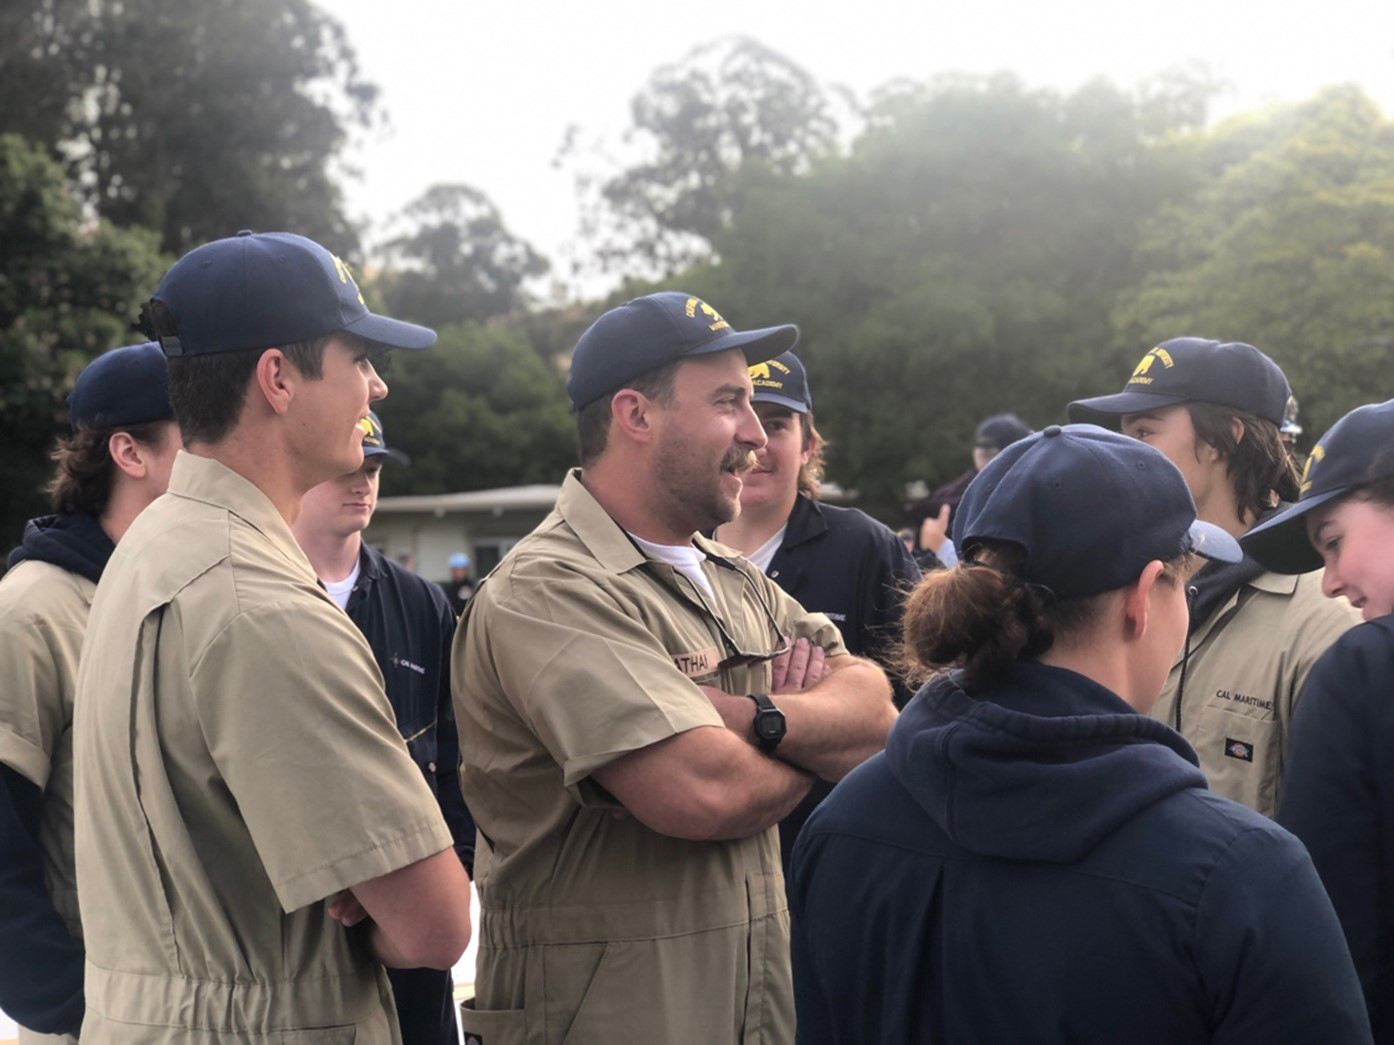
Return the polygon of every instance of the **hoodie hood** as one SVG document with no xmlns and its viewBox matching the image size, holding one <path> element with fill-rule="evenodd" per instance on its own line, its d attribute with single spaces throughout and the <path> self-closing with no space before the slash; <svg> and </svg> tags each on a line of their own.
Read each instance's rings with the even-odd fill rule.
<svg viewBox="0 0 1394 1045">
<path fill-rule="evenodd" d="M 98 582 L 115 546 L 94 516 L 83 514 L 45 516 L 27 521 L 22 543 L 9 554 L 6 568 L 12 568 L 22 561 L 34 560 L 48 563 L 82 576 L 94 583 Z"/>
<path fill-rule="evenodd" d="M 1136 813 L 1181 790 L 1207 787 L 1195 753 L 1182 737 L 1161 723 L 1136 712 L 1117 695 L 1078 673 L 1033 662 L 1018 662 L 1004 681 L 976 697 L 965 691 L 957 674 L 931 680 L 904 711 L 888 738 L 885 757 L 890 771 L 948 836 L 970 852 L 991 857 L 1065 864 L 1076 862 Z"/>
</svg>

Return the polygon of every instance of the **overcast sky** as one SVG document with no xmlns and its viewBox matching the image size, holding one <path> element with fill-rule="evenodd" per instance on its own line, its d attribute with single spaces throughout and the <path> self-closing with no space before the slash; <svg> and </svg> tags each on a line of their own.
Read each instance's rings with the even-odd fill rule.
<svg viewBox="0 0 1394 1045">
<path fill-rule="evenodd" d="M 350 213 L 371 223 L 370 242 L 389 216 L 435 182 L 464 181 L 484 190 L 499 206 L 509 227 L 555 261 L 576 234 L 578 219 L 570 176 L 552 165 L 568 125 L 615 138 L 629 124 L 628 105 L 656 66 L 677 60 L 697 45 L 728 34 L 747 34 L 789 57 L 825 82 L 847 85 L 860 95 L 896 77 L 923 78 L 946 71 L 1013 71 L 1029 85 L 1070 88 L 1101 74 L 1126 87 L 1187 60 L 1199 59 L 1234 85 L 1223 106 L 1230 110 L 1305 98 L 1325 83 L 1358 82 L 1389 112 L 1394 112 L 1394 0 L 1325 0 L 1320 4 L 1243 0 L 1184 0 L 1143 4 L 1104 0 L 992 0 L 906 3 L 881 0 L 819 5 L 791 0 L 726 0 L 681 4 L 652 0 L 591 0 L 587 3 L 516 0 L 480 4 L 447 0 L 317 0 L 345 24 L 367 78 L 378 84 L 392 126 L 356 144 L 347 157 L 364 175 L 346 184 Z"/>
</svg>

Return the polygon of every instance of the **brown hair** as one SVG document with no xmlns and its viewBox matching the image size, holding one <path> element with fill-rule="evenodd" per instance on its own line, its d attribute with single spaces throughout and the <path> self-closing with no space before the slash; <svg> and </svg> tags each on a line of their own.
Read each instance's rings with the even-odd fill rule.
<svg viewBox="0 0 1394 1045">
<path fill-rule="evenodd" d="M 812 499 L 817 498 L 824 471 L 827 441 L 817 430 L 812 412 L 799 415 L 803 440 L 801 449 L 810 453 L 808 461 L 801 466 L 798 477 L 798 492 Z"/>
<path fill-rule="evenodd" d="M 110 437 L 120 430 L 126 432 L 138 442 L 153 447 L 162 446 L 162 438 L 168 438 L 163 420 L 138 425 L 102 429 L 82 428 L 71 435 L 60 439 L 50 456 L 56 464 L 54 475 L 45 488 L 54 511 L 60 514 L 82 514 L 101 515 L 105 510 L 111 494 L 115 467 L 109 448 Z"/>
<path fill-rule="evenodd" d="M 262 356 L 269 348 L 216 353 L 175 356 L 168 358 L 169 397 L 185 444 L 220 442 L 237 423 L 245 403 L 248 385 Z M 311 379 L 322 378 L 324 351 L 333 334 L 277 347 L 302 374 Z"/>
<path fill-rule="evenodd" d="M 969 690 L 991 682 L 1018 660 L 1038 657 L 1058 643 L 1088 629 L 1098 619 L 1111 592 L 1058 602 L 1047 588 L 1024 581 L 1019 572 L 1025 556 L 1021 548 L 1008 542 L 986 541 L 973 549 L 971 558 L 953 569 L 930 571 L 907 598 L 902 623 L 901 661 L 907 677 L 917 681 L 944 670 L 962 669 Z M 1161 578 L 1172 585 L 1183 575 L 1189 556 L 1185 555 L 1167 564 Z"/>
<path fill-rule="evenodd" d="M 622 389 L 617 389 L 581 407 L 577 412 L 577 428 L 580 464 L 584 468 L 590 466 L 606 448 L 611 418 L 611 404 L 614 394 Z M 621 387 L 637 391 L 664 406 L 670 406 L 674 399 L 675 379 L 682 360 L 676 360 L 637 376 Z"/>
<path fill-rule="evenodd" d="M 1253 414 L 1209 403 L 1195 402 L 1187 405 L 1197 437 L 1217 450 L 1225 462 L 1227 474 L 1238 503 L 1241 520 L 1255 520 L 1273 505 L 1274 494 L 1280 501 L 1295 501 L 1299 493 L 1299 474 L 1291 453 L 1281 439 L 1278 426 Z M 1237 419 L 1243 427 L 1242 437 L 1236 442 L 1232 425 Z"/>
</svg>

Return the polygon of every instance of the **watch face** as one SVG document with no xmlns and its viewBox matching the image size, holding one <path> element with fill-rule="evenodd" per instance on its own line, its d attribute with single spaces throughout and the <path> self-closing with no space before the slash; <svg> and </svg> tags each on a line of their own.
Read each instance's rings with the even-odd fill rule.
<svg viewBox="0 0 1394 1045">
<path fill-rule="evenodd" d="M 786 731 L 786 724 L 782 714 L 778 713 L 763 712 L 756 716 L 754 725 L 757 737 L 766 740 L 777 740 L 782 738 Z"/>
</svg>

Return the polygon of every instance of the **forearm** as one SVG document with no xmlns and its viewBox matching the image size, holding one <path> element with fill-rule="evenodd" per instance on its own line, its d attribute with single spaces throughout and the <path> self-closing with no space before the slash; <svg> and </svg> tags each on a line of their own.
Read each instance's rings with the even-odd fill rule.
<svg viewBox="0 0 1394 1045">
<path fill-rule="evenodd" d="M 898 714 L 891 700 L 891 688 L 884 672 L 872 662 L 858 658 L 841 657 L 828 660 L 833 669 L 815 686 L 802 692 L 777 694 L 773 699 L 786 718 L 786 734 L 776 750 L 777 757 L 834 783 L 884 747 L 886 737 Z M 846 659 L 845 668 L 838 664 Z"/>
<path fill-rule="evenodd" d="M 726 728 L 703 726 L 680 733 L 623 757 L 595 771 L 593 778 L 622 804 L 627 812 L 655 832 L 691 840 L 725 840 L 753 836 L 776 824 L 794 808 L 813 784 L 813 776 L 781 761 L 764 755 Z"/>
</svg>

